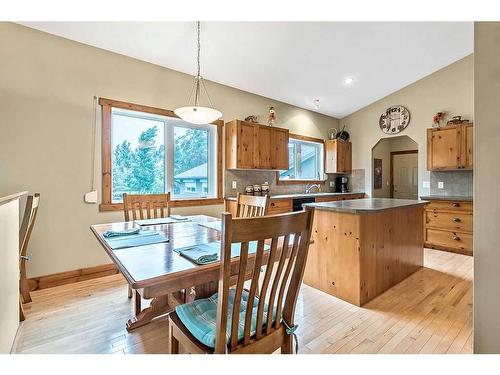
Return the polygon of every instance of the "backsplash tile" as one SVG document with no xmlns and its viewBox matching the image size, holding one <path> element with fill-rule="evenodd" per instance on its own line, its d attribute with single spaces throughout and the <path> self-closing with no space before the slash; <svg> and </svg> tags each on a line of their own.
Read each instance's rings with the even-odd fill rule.
<svg viewBox="0 0 500 375">
<path fill-rule="evenodd" d="M 430 173 L 430 194 L 433 195 L 456 196 L 472 196 L 473 192 L 473 171 L 462 171 L 431 172 Z M 444 182 L 444 189 L 438 189 L 438 182 Z"/>
<path fill-rule="evenodd" d="M 303 193 L 305 190 L 306 184 L 290 184 L 276 185 L 276 171 L 246 170 L 225 170 L 225 176 L 224 195 L 227 197 L 232 196 L 236 196 L 237 192 L 243 193 L 246 186 L 252 184 L 261 184 L 265 182 L 268 182 L 270 186 L 270 194 L 273 195 L 288 194 Z M 349 190 L 355 192 L 364 192 L 364 169 L 362 170 L 353 170 L 353 174 L 349 176 Z M 335 190 L 330 187 L 329 181 L 334 181 L 337 175 L 335 174 L 327 174 L 327 183 L 321 186 L 321 190 L 325 192 L 332 192 Z M 237 189 L 232 189 L 232 181 L 236 181 L 237 185 Z"/>
<path fill-rule="evenodd" d="M 356 192 L 366 192 L 365 189 L 365 169 L 353 169 L 351 174 L 349 176 L 349 191 Z"/>
</svg>

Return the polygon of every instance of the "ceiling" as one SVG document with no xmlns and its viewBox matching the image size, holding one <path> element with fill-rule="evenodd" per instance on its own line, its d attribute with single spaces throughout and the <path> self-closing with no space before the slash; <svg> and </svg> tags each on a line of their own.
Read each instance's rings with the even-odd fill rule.
<svg viewBox="0 0 500 375">
<path fill-rule="evenodd" d="M 473 22 L 207 22 L 201 24 L 202 58 L 202 74 L 206 79 L 335 117 L 341 118 L 463 57 L 473 53 Z M 196 73 L 196 26 L 194 22 L 23 22 L 24 25 L 70 39 L 190 74 Z M 344 84 L 347 77 L 354 79 L 351 85 Z M 313 99 L 319 99 L 319 109 L 314 106 Z M 212 97 L 213 103 L 217 106 L 217 97 Z"/>
</svg>

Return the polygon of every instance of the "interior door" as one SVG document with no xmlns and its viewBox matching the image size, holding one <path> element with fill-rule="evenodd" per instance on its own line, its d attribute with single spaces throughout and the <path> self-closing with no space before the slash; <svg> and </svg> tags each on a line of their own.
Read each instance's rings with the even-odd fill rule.
<svg viewBox="0 0 500 375">
<path fill-rule="evenodd" d="M 397 154 L 393 155 L 393 161 L 392 165 L 393 169 L 393 197 L 401 199 L 418 199 L 418 153 L 412 153 L 410 154 Z"/>
</svg>

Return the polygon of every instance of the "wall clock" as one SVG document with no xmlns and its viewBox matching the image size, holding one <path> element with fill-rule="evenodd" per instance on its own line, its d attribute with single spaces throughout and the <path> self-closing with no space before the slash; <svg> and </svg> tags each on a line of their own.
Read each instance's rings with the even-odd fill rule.
<svg viewBox="0 0 500 375">
<path fill-rule="evenodd" d="M 410 114 L 409 110 L 405 107 L 400 105 L 396 105 L 389 108 L 380 116 L 379 123 L 380 128 L 384 133 L 389 134 L 396 134 L 404 130 L 408 125 L 410 121 Z"/>
</svg>

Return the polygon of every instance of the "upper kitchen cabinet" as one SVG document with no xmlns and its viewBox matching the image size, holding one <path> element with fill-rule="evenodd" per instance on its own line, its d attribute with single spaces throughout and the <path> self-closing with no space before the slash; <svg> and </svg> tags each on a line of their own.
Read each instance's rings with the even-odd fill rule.
<svg viewBox="0 0 500 375">
<path fill-rule="evenodd" d="M 351 142 L 339 140 L 326 140 L 325 143 L 326 160 L 325 167 L 325 173 L 350 173 L 352 170 L 352 146 Z"/>
<path fill-rule="evenodd" d="M 473 169 L 473 129 L 472 124 L 461 124 L 457 125 L 447 126 L 443 128 L 435 128 L 427 129 L 427 166 L 429 171 L 443 171 L 448 170 Z"/>
<path fill-rule="evenodd" d="M 288 169 L 288 147 L 289 131 L 286 129 L 271 127 L 238 120 L 234 120 L 226 124 L 225 135 L 226 133 L 226 169 L 254 169 L 277 170 L 284 170 Z"/>
</svg>

